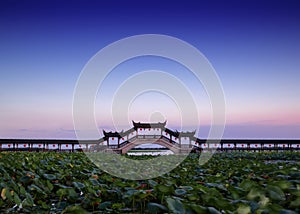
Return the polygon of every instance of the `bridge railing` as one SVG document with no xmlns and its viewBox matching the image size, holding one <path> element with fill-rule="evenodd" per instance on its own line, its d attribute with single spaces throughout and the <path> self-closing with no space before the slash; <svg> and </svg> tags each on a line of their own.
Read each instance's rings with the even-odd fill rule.
<svg viewBox="0 0 300 214">
<path fill-rule="evenodd" d="M 179 144 L 175 141 L 171 140 L 168 138 L 162 135 L 138 135 L 134 136 L 125 141 L 124 141 L 118 145 L 109 145 L 109 148 L 112 149 L 116 149 L 121 148 L 127 145 L 133 141 L 137 139 L 143 139 L 147 140 L 148 139 L 152 139 L 156 140 L 163 139 L 170 143 L 174 145 L 178 145 L 179 147 Z"/>
<path fill-rule="evenodd" d="M 137 135 L 137 138 L 140 139 L 160 139 L 161 137 L 161 135 Z"/>
<path fill-rule="evenodd" d="M 168 137 L 162 135 L 161 138 L 162 139 L 166 140 L 173 144 L 179 145 L 180 144 L 175 141 L 170 139 L 171 138 L 166 138 Z"/>
<path fill-rule="evenodd" d="M 100 147 L 103 141 L 95 140 L 87 141 L 83 143 L 75 140 L 47 140 L 15 139 L 0 139 L 0 151 L 94 151 L 98 144 Z M 202 139 L 197 146 L 199 150 L 205 150 L 216 149 L 219 151 L 231 151 L 235 150 L 242 151 L 271 151 L 269 150 L 278 151 L 284 151 L 288 150 L 293 151 L 300 151 L 300 140 L 242 140 L 228 139 L 221 140 L 220 145 L 216 148 L 204 148 L 205 142 L 207 145 L 211 142 Z M 120 148 L 137 139 L 162 139 L 175 145 L 179 147 L 178 143 L 165 136 L 161 135 L 136 135 L 123 142 L 119 146 Z M 117 149 L 117 145 L 110 145 L 109 148 Z"/>
<path fill-rule="evenodd" d="M 130 141 L 126 141 L 122 142 L 120 145 L 119 143 L 119 148 L 121 148 L 126 145 L 130 143 Z"/>
</svg>

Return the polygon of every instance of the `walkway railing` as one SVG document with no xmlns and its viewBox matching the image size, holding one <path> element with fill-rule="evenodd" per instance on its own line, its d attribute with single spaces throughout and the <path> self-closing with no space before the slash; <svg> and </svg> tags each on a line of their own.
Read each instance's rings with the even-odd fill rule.
<svg viewBox="0 0 300 214">
<path fill-rule="evenodd" d="M 93 151 L 97 150 L 97 146 L 101 146 L 101 140 L 90 140 L 82 141 L 78 142 L 77 140 L 50 140 L 28 139 L 0 139 L 0 151 L 73 151 Z M 232 139 L 225 139 L 221 140 L 219 145 L 215 146 L 213 140 L 197 139 L 197 143 L 194 149 L 201 151 L 216 149 L 218 151 L 269 151 L 273 150 L 278 151 L 300 151 L 300 140 L 254 140 Z M 119 144 L 120 148 L 125 146 L 133 141 L 137 139 L 153 140 L 162 139 L 169 142 L 173 144 L 180 145 L 172 139 L 171 141 L 168 137 L 161 135 L 137 135 Z M 118 149 L 118 145 L 112 145 L 108 148 L 114 149 Z"/>
</svg>

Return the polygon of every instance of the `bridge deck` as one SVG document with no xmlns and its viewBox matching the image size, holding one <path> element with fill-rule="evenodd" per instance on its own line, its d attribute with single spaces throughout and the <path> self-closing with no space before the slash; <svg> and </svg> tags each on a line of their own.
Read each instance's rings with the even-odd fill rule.
<svg viewBox="0 0 300 214">
<path fill-rule="evenodd" d="M 99 144 L 99 140 L 92 140 L 80 141 L 80 144 L 77 140 L 33 139 L 0 139 L 0 151 L 72 151 L 70 152 L 78 151 L 94 151 Z M 300 151 L 300 140 L 262 140 L 240 139 L 222 139 L 219 144 L 215 144 L 216 140 L 209 140 L 201 139 L 195 147 L 197 149 L 201 151 L 206 150 L 210 150 L 215 149 L 219 151 L 259 151 L 282 150 Z M 169 148 L 171 144 L 175 150 L 180 149 L 180 145 L 173 141 L 163 136 L 157 136 L 154 138 L 147 136 L 137 136 L 127 141 L 125 141 L 119 145 L 119 149 L 116 145 L 109 146 L 109 148 L 118 151 L 128 151 L 129 148 L 133 148 L 138 145 L 148 143 L 155 140 L 167 147 L 166 142 L 171 142 L 169 145 Z"/>
</svg>

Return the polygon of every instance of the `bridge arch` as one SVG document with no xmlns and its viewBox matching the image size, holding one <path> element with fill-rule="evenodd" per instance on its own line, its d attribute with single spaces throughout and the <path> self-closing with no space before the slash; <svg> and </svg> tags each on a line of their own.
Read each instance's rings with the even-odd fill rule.
<svg viewBox="0 0 300 214">
<path fill-rule="evenodd" d="M 174 144 L 172 144 L 166 140 L 162 139 L 156 139 L 152 141 L 154 142 L 149 142 L 149 140 L 137 139 L 133 141 L 132 141 L 120 148 L 122 154 L 124 154 L 126 153 L 133 148 L 140 145 L 147 144 L 157 144 L 167 148 L 173 152 L 175 154 L 180 152 L 180 148 Z"/>
</svg>

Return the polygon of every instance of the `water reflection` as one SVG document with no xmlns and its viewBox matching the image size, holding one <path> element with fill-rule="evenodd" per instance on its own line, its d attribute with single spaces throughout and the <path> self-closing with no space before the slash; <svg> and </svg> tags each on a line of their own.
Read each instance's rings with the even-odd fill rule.
<svg viewBox="0 0 300 214">
<path fill-rule="evenodd" d="M 139 156 L 146 155 L 150 155 L 154 156 L 161 155 L 168 155 L 175 154 L 170 150 L 166 150 L 162 151 L 130 151 L 126 154 L 131 155 Z"/>
</svg>

